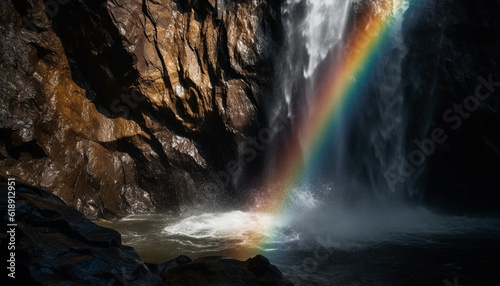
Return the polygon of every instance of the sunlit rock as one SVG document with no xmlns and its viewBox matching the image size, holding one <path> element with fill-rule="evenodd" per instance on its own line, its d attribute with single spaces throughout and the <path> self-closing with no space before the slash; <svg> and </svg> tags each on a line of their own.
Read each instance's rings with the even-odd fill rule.
<svg viewBox="0 0 500 286">
<path fill-rule="evenodd" d="M 228 203 L 241 195 L 234 191 L 239 178 L 232 178 L 228 185 L 217 184 L 209 173 L 225 170 L 226 163 L 238 159 L 238 145 L 257 131 L 264 123 L 259 98 L 268 97 L 272 91 L 271 81 L 279 36 L 267 27 L 279 25 L 279 6 L 262 0 L 237 2 L 217 1 L 109 1 L 89 2 L 76 0 L 46 8 L 42 0 L 24 1 L 1 1 L 0 6 L 0 73 L 0 104 L 0 171 L 51 191 L 92 218 L 121 216 L 125 214 L 177 209 L 181 201 L 188 202 L 202 189 L 209 193 L 231 193 Z"/>
</svg>

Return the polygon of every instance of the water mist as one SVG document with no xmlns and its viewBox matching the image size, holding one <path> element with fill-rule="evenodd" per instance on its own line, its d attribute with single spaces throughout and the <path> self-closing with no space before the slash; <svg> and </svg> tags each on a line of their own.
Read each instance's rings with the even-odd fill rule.
<svg viewBox="0 0 500 286">
<path fill-rule="evenodd" d="M 348 110 L 344 110 L 336 131 L 328 140 L 329 151 L 321 159 L 311 161 L 307 167 L 305 178 L 291 191 L 284 211 L 280 216 L 281 220 L 304 238 L 328 233 L 345 241 L 356 239 L 368 240 L 406 228 L 425 223 L 435 216 L 424 209 L 407 205 L 405 199 L 407 191 L 412 191 L 414 178 L 410 178 L 403 184 L 391 189 L 384 175 L 385 171 L 395 168 L 405 154 L 407 119 L 405 115 L 404 97 L 401 78 L 403 61 L 407 51 L 402 34 L 402 24 L 404 12 L 409 6 L 409 1 L 403 1 L 393 8 L 394 17 L 384 52 L 376 57 L 375 72 L 367 79 L 353 79 L 355 84 L 364 86 L 357 100 Z M 322 65 L 344 55 L 343 50 L 348 45 L 350 28 L 348 24 L 359 10 L 371 5 L 382 5 L 376 2 L 360 1 L 299 1 L 291 0 L 286 2 L 283 12 L 287 44 L 281 81 L 284 99 L 280 103 L 286 106 L 274 108 L 279 111 L 287 110 L 293 124 L 297 112 L 308 112 L 307 107 L 315 95 L 313 91 L 316 83 L 324 78 Z"/>
</svg>

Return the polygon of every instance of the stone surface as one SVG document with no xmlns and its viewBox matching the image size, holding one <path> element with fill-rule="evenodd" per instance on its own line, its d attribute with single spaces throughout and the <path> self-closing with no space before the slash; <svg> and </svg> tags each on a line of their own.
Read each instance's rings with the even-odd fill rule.
<svg viewBox="0 0 500 286">
<path fill-rule="evenodd" d="M 156 264 L 146 263 L 151 272 L 155 274 L 160 275 L 180 265 L 188 263 L 193 261 L 189 258 L 190 257 L 184 255 L 180 255 L 174 259 L 168 261 L 160 264 Z"/>
<path fill-rule="evenodd" d="M 162 281 L 161 277 L 152 273 L 132 248 L 121 245 L 121 235 L 113 230 L 100 227 L 93 223 L 72 207 L 68 206 L 59 198 L 40 189 L 32 187 L 16 182 L 15 188 L 16 192 L 15 235 L 15 269 L 16 285 L 63 285 L 58 283 L 70 283 L 81 285 L 149 285 L 161 285 Z M 0 193 L 2 197 L 0 207 L 2 215 L 2 229 L 8 224 L 7 206 L 7 183 L 4 177 L 0 177 Z M 1 242 L 3 249 L 7 249 L 8 238 L 2 230 Z M 7 267 L 2 267 L 3 273 Z"/>
<path fill-rule="evenodd" d="M 242 146 L 266 124 L 261 107 L 262 98 L 271 97 L 273 65 L 279 44 L 279 2 L 209 0 L 169 1 L 138 1 L 102 0 L 91 2 L 75 0 L 45 6 L 42 0 L 2 1 L 0 5 L 0 92 L 0 173 L 19 178 L 50 191 L 91 218 L 108 218 L 136 212 L 175 211 L 181 205 L 200 206 L 216 202 L 221 205 L 235 204 L 243 192 L 236 193 L 235 189 L 245 181 L 245 174 L 259 169 L 259 155 L 250 162 L 241 159 Z M 236 162 L 239 172 L 226 172 L 226 165 Z M 221 172 L 229 175 L 230 180 L 221 180 Z"/>
<path fill-rule="evenodd" d="M 280 271 L 274 266 L 263 256 L 259 255 L 249 259 L 245 262 L 219 256 L 204 257 L 188 263 L 183 264 L 171 270 L 161 274 L 164 279 L 164 286 L 206 286 L 223 286 L 227 285 L 238 286 L 262 285 L 291 286 L 293 284 L 285 279 Z"/>
</svg>

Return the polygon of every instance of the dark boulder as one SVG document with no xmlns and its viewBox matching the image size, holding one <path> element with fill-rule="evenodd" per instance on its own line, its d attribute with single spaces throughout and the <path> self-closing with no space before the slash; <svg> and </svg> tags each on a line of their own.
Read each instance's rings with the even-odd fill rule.
<svg viewBox="0 0 500 286">
<path fill-rule="evenodd" d="M 192 262 L 186 263 L 175 268 L 167 272 L 161 274 L 164 279 L 164 286 L 171 286 L 240 286 L 260 285 L 273 286 L 288 286 L 293 284 L 284 278 L 283 274 L 262 255 L 258 255 L 253 258 L 251 258 L 246 261 L 241 261 L 220 256 L 213 256 L 200 258 Z"/>
<path fill-rule="evenodd" d="M 174 259 L 168 261 L 160 264 L 154 264 L 146 263 L 146 264 L 153 273 L 156 274 L 160 275 L 180 265 L 192 262 L 191 258 L 187 256 L 183 255 L 180 255 Z"/>
<path fill-rule="evenodd" d="M 59 283 L 84 285 L 161 285 L 161 277 L 152 273 L 133 249 L 121 244 L 121 235 L 116 231 L 98 226 L 72 207 L 66 205 L 62 200 L 40 189 L 28 186 L 17 182 L 16 191 L 15 235 L 16 239 L 15 249 L 16 265 L 15 282 L 19 285 L 60 285 Z M 0 184 L 0 193 L 2 197 L 0 207 L 2 214 L 2 228 L 8 225 L 7 204 L 7 181 L 2 177 Z M 2 230 L 2 250 L 7 249 L 8 238 L 4 235 L 6 231 Z M 2 269 L 6 269 L 5 264 Z"/>
</svg>

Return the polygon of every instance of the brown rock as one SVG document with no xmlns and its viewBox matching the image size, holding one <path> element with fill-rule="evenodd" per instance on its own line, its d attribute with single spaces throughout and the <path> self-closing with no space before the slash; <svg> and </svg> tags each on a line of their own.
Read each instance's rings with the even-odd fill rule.
<svg viewBox="0 0 500 286">
<path fill-rule="evenodd" d="M 0 71 L 4 76 L 0 78 L 0 173 L 21 178 L 30 183 L 51 191 L 92 218 L 117 216 L 129 213 L 175 210 L 182 204 L 211 205 L 222 202 L 231 203 L 242 195 L 233 191 L 241 178 L 232 176 L 230 184 L 221 184 L 212 175 L 224 169 L 228 162 L 238 161 L 241 143 L 255 135 L 261 126 L 265 126 L 259 102 L 271 93 L 272 64 L 280 38 L 271 27 L 279 26 L 278 5 L 271 6 L 265 1 L 147 1 L 101 0 L 92 2 L 73 0 L 55 7 L 45 7 L 42 0 L 0 1 Z"/>
</svg>

